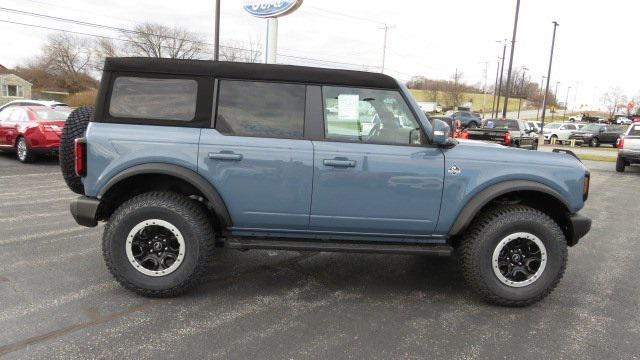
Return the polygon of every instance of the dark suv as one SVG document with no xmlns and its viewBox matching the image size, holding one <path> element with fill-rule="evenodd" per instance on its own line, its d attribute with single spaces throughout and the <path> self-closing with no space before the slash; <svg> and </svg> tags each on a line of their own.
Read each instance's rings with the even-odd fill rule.
<svg viewBox="0 0 640 360">
<path fill-rule="evenodd" d="M 525 306 L 546 297 L 559 282 L 567 262 L 567 247 L 575 245 L 589 230 L 592 221 L 578 214 L 588 196 L 589 174 L 579 160 L 566 154 L 527 152 L 479 142 L 459 143 L 449 136 L 449 127 L 437 119 L 431 124 L 403 84 L 383 74 L 292 66 L 160 59 L 107 59 L 95 109 L 77 109 L 66 122 L 61 149 L 61 168 L 70 188 L 83 195 L 71 203 L 71 212 L 79 224 L 91 227 L 104 220 L 103 251 L 108 269 L 123 286 L 146 296 L 174 296 L 186 290 L 205 274 L 218 246 L 240 249 L 269 249 L 447 255 L 458 252 L 467 282 L 487 301 L 510 306 Z"/>
<path fill-rule="evenodd" d="M 615 147 L 618 139 L 624 132 L 625 128 L 622 126 L 617 125 L 597 124 L 592 123 L 583 127 L 569 136 L 569 140 L 575 140 L 577 144 L 588 144 L 589 147 L 597 147 L 603 144 L 609 144 Z"/>
</svg>

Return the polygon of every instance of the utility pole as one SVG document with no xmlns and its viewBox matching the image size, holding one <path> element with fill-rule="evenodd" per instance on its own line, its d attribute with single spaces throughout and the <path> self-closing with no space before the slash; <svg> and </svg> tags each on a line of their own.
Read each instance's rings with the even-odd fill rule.
<svg viewBox="0 0 640 360">
<path fill-rule="evenodd" d="M 504 70 L 504 62 L 506 54 L 506 50 L 507 40 L 506 38 L 504 41 L 502 58 L 500 76 L 498 88 L 497 103 L 495 114 L 495 118 L 499 117 L 498 116 L 498 112 L 500 108 L 500 101 L 502 86 Z"/>
<path fill-rule="evenodd" d="M 483 96 L 482 114 L 484 117 L 485 111 L 486 101 L 487 85 L 488 65 L 488 61 L 485 61 L 484 64 L 485 64 L 484 77 Z"/>
<path fill-rule="evenodd" d="M 543 133 L 544 125 L 546 110 L 546 103 L 547 99 L 546 95 L 549 91 L 549 86 L 551 78 L 552 63 L 553 59 L 553 55 L 555 43 L 556 31 L 559 24 L 557 21 L 553 21 L 553 32 L 551 50 L 548 70 L 547 79 L 546 89 L 543 104 L 542 115 L 541 126 L 541 130 L 539 139 L 540 143 L 544 144 L 544 140 Z"/>
<path fill-rule="evenodd" d="M 498 56 L 497 60 L 496 75 L 494 88 L 493 93 L 492 109 L 491 116 L 493 118 L 496 106 L 496 92 L 498 88 L 498 80 L 500 69 L 500 62 L 501 58 Z M 501 41 L 499 40 L 495 42 L 497 43 L 501 43 Z"/>
<path fill-rule="evenodd" d="M 496 106 L 496 99 L 498 84 L 498 80 L 500 68 L 500 57 L 498 57 L 496 69 L 496 76 L 493 94 L 492 110 L 491 117 L 493 118 Z"/>
<path fill-rule="evenodd" d="M 514 55 L 516 39 L 519 14 L 520 4 L 520 0 L 517 0 L 516 7 L 514 22 L 513 32 L 511 44 L 511 48 L 509 65 L 507 81 L 506 88 L 505 102 L 503 108 L 502 117 L 506 118 L 507 114 L 508 100 L 509 100 L 511 81 L 511 74 Z"/>
<path fill-rule="evenodd" d="M 565 103 L 564 116 L 566 119 L 566 116 L 568 105 L 569 92 L 572 87 L 570 86 L 568 86 L 567 91 Z"/>
<path fill-rule="evenodd" d="M 383 46 L 382 63 L 381 72 L 384 73 L 385 69 L 386 56 L 387 40 L 388 30 L 393 29 L 393 26 L 390 26 L 386 24 L 384 24 L 384 26 L 378 28 L 384 30 L 384 39 Z"/>
<path fill-rule="evenodd" d="M 546 78 L 546 76 L 542 76 L 542 79 L 540 84 L 540 88 L 539 95 L 543 97 L 543 101 L 544 103 L 544 99 L 543 90 L 544 81 Z M 536 121 L 537 120 L 539 120 L 540 106 L 538 106 L 537 111 Z"/>
<path fill-rule="evenodd" d="M 518 120 L 520 118 L 520 114 L 522 102 L 522 90 L 524 89 L 525 75 L 527 70 L 530 70 L 526 67 L 523 67 L 522 70 L 523 71 L 520 89 L 521 89 L 520 99 L 519 102 L 517 116 Z"/>
<path fill-rule="evenodd" d="M 552 113 L 552 120 L 553 122 L 555 118 L 555 114 L 557 110 L 558 104 L 558 87 L 560 83 L 558 80 L 556 83 L 554 94 L 555 104 L 555 108 L 553 112 Z"/>
<path fill-rule="evenodd" d="M 220 0 L 215 0 L 215 23 L 214 44 L 214 61 L 218 61 L 219 59 L 219 54 L 220 24 Z"/>
</svg>

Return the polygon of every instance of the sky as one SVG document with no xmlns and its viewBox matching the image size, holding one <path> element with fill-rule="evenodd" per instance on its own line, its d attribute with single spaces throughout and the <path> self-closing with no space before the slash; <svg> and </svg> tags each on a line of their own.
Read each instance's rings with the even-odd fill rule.
<svg viewBox="0 0 640 360">
<path fill-rule="evenodd" d="M 393 1 L 361 0 L 305 0 L 296 12 L 279 18 L 278 62 L 375 71 L 380 71 L 383 57 L 384 25 L 389 25 L 385 72 L 403 81 L 417 75 L 438 79 L 450 79 L 457 70 L 462 72 L 464 82 L 484 85 L 486 64 L 488 85 L 494 84 L 498 57 L 503 49 L 496 41 L 511 38 L 516 4 L 516 0 L 397 0 Z M 593 110 L 602 106 L 600 99 L 603 93 L 618 86 L 629 97 L 640 95 L 638 28 L 637 17 L 640 12 L 640 2 L 633 0 L 522 0 L 513 63 L 515 67 L 527 66 L 532 81 L 539 82 L 547 71 L 554 20 L 559 22 L 552 73 L 551 90 L 558 83 L 559 101 L 565 101 L 569 85 L 569 108 L 587 103 Z M 0 7 L 50 15 L 117 27 L 131 28 L 138 22 L 154 22 L 187 28 L 213 43 L 214 19 L 214 0 L 190 0 L 173 1 L 157 0 L 3 0 Z M 14 14 L 0 10 L 0 64 L 9 67 L 20 65 L 38 53 L 48 34 L 54 31 L 1 22 L 10 21 L 107 36 L 118 36 L 114 31 L 81 26 L 28 16 Z M 242 0 L 221 0 L 221 41 L 223 45 L 246 46 L 250 43 L 265 44 L 266 20 L 252 17 L 242 9 Z"/>
</svg>

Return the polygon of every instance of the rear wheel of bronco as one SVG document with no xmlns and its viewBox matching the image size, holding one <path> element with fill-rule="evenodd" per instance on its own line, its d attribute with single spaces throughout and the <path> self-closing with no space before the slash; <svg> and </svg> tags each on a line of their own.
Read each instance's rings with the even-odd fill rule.
<svg viewBox="0 0 640 360">
<path fill-rule="evenodd" d="M 84 187 L 79 176 L 75 172 L 75 139 L 85 136 L 86 129 L 93 115 L 93 108 L 89 107 L 81 107 L 74 110 L 68 117 L 65 123 L 60 141 L 59 154 L 59 161 L 63 177 L 69 188 L 74 192 L 83 195 L 84 193 Z"/>
<path fill-rule="evenodd" d="M 108 268 L 117 281 L 126 288 L 144 296 L 153 297 L 170 297 L 179 295 L 198 283 L 210 264 L 214 246 L 214 235 L 211 220 L 203 207 L 195 201 L 176 193 L 168 192 L 148 192 L 132 198 L 120 206 L 109 219 L 103 235 L 103 254 Z"/>
<path fill-rule="evenodd" d="M 565 237 L 558 224 L 545 214 L 530 207 L 517 205 L 509 205 L 489 209 L 473 222 L 459 248 L 461 263 L 464 276 L 469 286 L 485 300 L 494 304 L 506 306 L 527 306 L 544 298 L 556 287 L 564 272 L 567 260 L 567 246 Z"/>
</svg>

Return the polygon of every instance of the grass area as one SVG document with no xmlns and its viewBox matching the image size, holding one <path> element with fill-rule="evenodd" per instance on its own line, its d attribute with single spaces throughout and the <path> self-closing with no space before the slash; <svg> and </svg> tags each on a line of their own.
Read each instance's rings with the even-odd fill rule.
<svg viewBox="0 0 640 360">
<path fill-rule="evenodd" d="M 483 93 L 464 93 L 464 102 L 470 101 L 472 104 L 472 111 L 482 111 L 483 105 Z M 410 91 L 416 100 L 417 101 L 434 101 L 429 96 L 427 91 L 416 89 L 410 89 Z M 448 103 L 447 96 L 444 92 L 438 92 L 438 103 L 445 107 L 451 107 L 452 105 Z M 485 100 L 485 112 L 491 112 L 493 98 L 492 94 L 487 93 Z M 509 98 L 508 111 L 517 111 L 518 107 L 519 99 Z M 504 97 L 501 97 L 501 104 L 504 104 Z"/>
<path fill-rule="evenodd" d="M 612 162 L 616 162 L 617 157 L 600 155 L 588 154 L 583 154 L 577 153 L 579 154 L 575 154 L 582 160 L 599 161 Z"/>
</svg>

